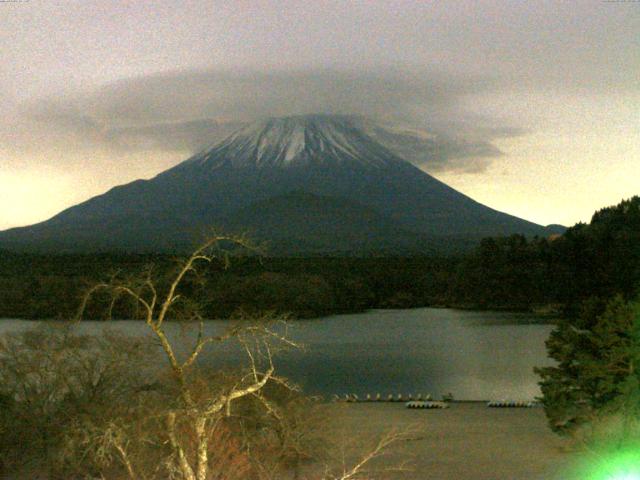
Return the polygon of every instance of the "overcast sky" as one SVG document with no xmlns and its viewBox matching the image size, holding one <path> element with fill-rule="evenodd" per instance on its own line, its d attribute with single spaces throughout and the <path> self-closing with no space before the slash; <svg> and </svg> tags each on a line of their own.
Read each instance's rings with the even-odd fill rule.
<svg viewBox="0 0 640 480">
<path fill-rule="evenodd" d="M 136 1 L 112 0 L 32 0 L 21 2 L 0 2 L 0 107 L 0 229 L 37 222 L 120 183 L 151 177 L 243 124 L 262 117 L 316 112 L 356 114 L 439 138 L 443 146 L 438 157 L 410 159 L 426 171 L 484 204 L 542 224 L 588 221 L 593 211 L 640 192 L 640 2 L 619 0 L 568 1 L 458 0 L 437 1 L 173 0 Z"/>
</svg>

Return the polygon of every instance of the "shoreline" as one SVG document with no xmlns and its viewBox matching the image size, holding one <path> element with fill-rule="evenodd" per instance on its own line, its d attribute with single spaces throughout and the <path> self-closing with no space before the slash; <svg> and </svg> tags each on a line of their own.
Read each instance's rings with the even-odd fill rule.
<svg viewBox="0 0 640 480">
<path fill-rule="evenodd" d="M 388 468 L 407 460 L 413 465 L 413 470 L 397 477 L 402 479 L 415 480 L 428 478 L 432 480 L 557 480 L 570 478 L 570 471 L 576 457 L 571 441 L 553 434 L 547 425 L 543 410 L 539 408 L 489 408 L 479 402 L 452 402 L 450 408 L 439 410 L 415 410 L 406 408 L 404 404 L 380 402 L 328 404 L 327 408 L 333 422 L 353 438 L 367 440 L 378 438 L 386 432 L 417 426 L 420 432 L 415 439 L 393 448 L 372 467 L 380 469 Z"/>
<path fill-rule="evenodd" d="M 412 306 L 408 307 L 377 307 L 348 311 L 338 311 L 318 316 L 301 316 L 288 318 L 292 322 L 310 322 L 332 317 L 339 316 L 356 315 L 379 311 L 394 311 L 427 309 L 485 313 L 527 315 L 531 315 L 545 321 L 535 322 L 538 324 L 548 324 L 552 325 L 556 324 L 560 316 L 556 311 L 552 311 L 536 308 L 527 309 L 509 308 L 508 307 L 502 308 L 495 306 L 486 308 L 466 305 L 442 305 L 437 305 Z M 0 321 L 6 320 L 13 321 L 38 322 L 71 322 L 76 320 L 57 317 L 36 318 L 34 317 L 0 317 Z M 83 319 L 83 321 L 101 322 L 118 321 L 134 322 L 137 321 L 144 321 L 144 319 L 124 318 L 114 318 L 110 319 Z M 206 318 L 205 321 L 233 321 L 236 319 L 229 317 L 221 318 Z M 167 318 L 168 322 L 181 321 L 171 318 Z"/>
</svg>

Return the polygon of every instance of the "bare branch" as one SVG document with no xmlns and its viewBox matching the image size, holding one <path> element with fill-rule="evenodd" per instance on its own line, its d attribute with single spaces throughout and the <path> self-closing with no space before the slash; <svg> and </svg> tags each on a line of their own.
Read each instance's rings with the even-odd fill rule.
<svg viewBox="0 0 640 480">
<path fill-rule="evenodd" d="M 165 319 L 167 312 L 170 307 L 176 300 L 176 291 L 178 287 L 187 273 L 194 269 L 194 264 L 199 261 L 210 262 L 217 256 L 205 253 L 220 242 L 227 241 L 248 249 L 252 248 L 250 243 L 244 237 L 237 237 L 222 235 L 213 235 L 192 253 L 183 266 L 179 271 L 171 285 L 163 303 L 160 311 L 156 320 L 156 324 L 159 329 Z"/>
<path fill-rule="evenodd" d="M 89 301 L 97 291 L 105 289 L 110 289 L 110 284 L 104 283 L 99 283 L 94 285 L 86 291 L 82 298 L 80 305 L 76 314 L 75 320 L 80 321 L 83 316 Z"/>
<path fill-rule="evenodd" d="M 400 431 L 394 429 L 383 435 L 377 442 L 372 449 L 367 452 L 351 467 L 347 469 L 343 451 L 343 469 L 341 473 L 337 475 L 326 472 L 324 480 L 352 480 L 360 478 L 370 478 L 370 473 L 367 469 L 373 460 L 387 454 L 391 446 L 402 442 L 416 439 L 421 430 L 417 427 L 409 427 L 408 429 Z M 407 461 L 394 466 L 382 469 L 387 472 L 395 472 L 408 471 Z"/>
</svg>

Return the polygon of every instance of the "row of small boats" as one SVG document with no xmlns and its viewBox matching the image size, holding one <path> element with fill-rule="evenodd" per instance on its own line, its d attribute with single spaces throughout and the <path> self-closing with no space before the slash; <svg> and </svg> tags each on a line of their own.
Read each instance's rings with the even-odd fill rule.
<svg viewBox="0 0 640 480">
<path fill-rule="evenodd" d="M 498 400 L 486 402 L 486 406 L 492 408 L 532 408 L 538 405 L 536 402 L 530 401 L 519 401 Z M 449 402 L 439 401 L 409 401 L 404 405 L 408 408 L 417 409 L 440 409 L 449 407 Z"/>
<path fill-rule="evenodd" d="M 334 401 L 357 402 L 396 402 L 419 401 L 431 401 L 433 397 L 429 394 L 424 395 L 420 394 L 414 396 L 411 394 L 404 396 L 401 394 L 394 395 L 390 394 L 383 396 L 379 393 L 374 396 L 367 394 L 366 397 L 362 398 L 355 394 L 346 394 L 341 397 L 337 395 L 332 396 Z"/>
<path fill-rule="evenodd" d="M 383 396 L 379 393 L 374 396 L 367 394 L 366 397 L 362 398 L 355 394 L 346 394 L 341 397 L 337 395 L 332 396 L 334 401 L 341 401 L 353 403 L 366 402 L 403 402 L 407 408 L 424 409 L 437 409 L 448 408 L 450 400 L 445 398 L 443 401 L 433 401 L 430 394 L 423 395 L 419 394 L 414 397 L 411 393 L 407 397 L 400 394 Z M 532 408 L 538 405 L 536 401 L 520 400 L 490 400 L 485 405 L 490 408 Z"/>
<path fill-rule="evenodd" d="M 410 401 L 406 402 L 405 406 L 410 409 L 444 409 L 449 408 L 449 403 L 442 401 Z"/>
<path fill-rule="evenodd" d="M 487 407 L 496 408 L 532 408 L 538 405 L 538 402 L 532 401 L 525 401 L 503 400 L 495 400 L 487 402 Z"/>
</svg>

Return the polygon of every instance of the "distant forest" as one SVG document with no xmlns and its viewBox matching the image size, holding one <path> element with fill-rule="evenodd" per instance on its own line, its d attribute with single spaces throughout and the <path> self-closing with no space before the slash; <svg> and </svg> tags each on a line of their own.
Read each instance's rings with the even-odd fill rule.
<svg viewBox="0 0 640 480">
<path fill-rule="evenodd" d="M 267 310 L 290 314 L 294 317 L 307 318 L 337 313 L 357 312 L 372 308 L 402 308 L 432 306 L 483 309 L 529 310 L 557 312 L 572 316 L 587 298 L 609 298 L 617 293 L 631 299 L 640 289 L 640 197 L 634 197 L 617 205 L 597 211 L 589 224 L 576 224 L 563 234 L 547 238 L 528 239 L 520 235 L 498 238 L 486 238 L 470 253 L 449 257 L 415 256 L 409 257 L 397 256 L 281 258 L 233 257 L 229 266 L 212 265 L 205 274 L 206 282 L 193 282 L 187 287 L 198 301 L 205 316 L 212 318 L 228 318 L 239 310 L 250 313 Z M 176 261 L 168 255 L 95 254 L 91 255 L 46 255 L 20 254 L 2 251 L 0 255 L 0 317 L 37 319 L 70 317 L 78 306 L 83 293 L 91 285 L 116 273 L 134 276 L 152 264 L 154 274 L 161 278 L 169 274 Z M 117 304 L 113 316 L 120 318 L 134 318 L 138 315 L 129 304 Z M 104 310 L 98 301 L 94 306 L 95 318 Z"/>
</svg>

